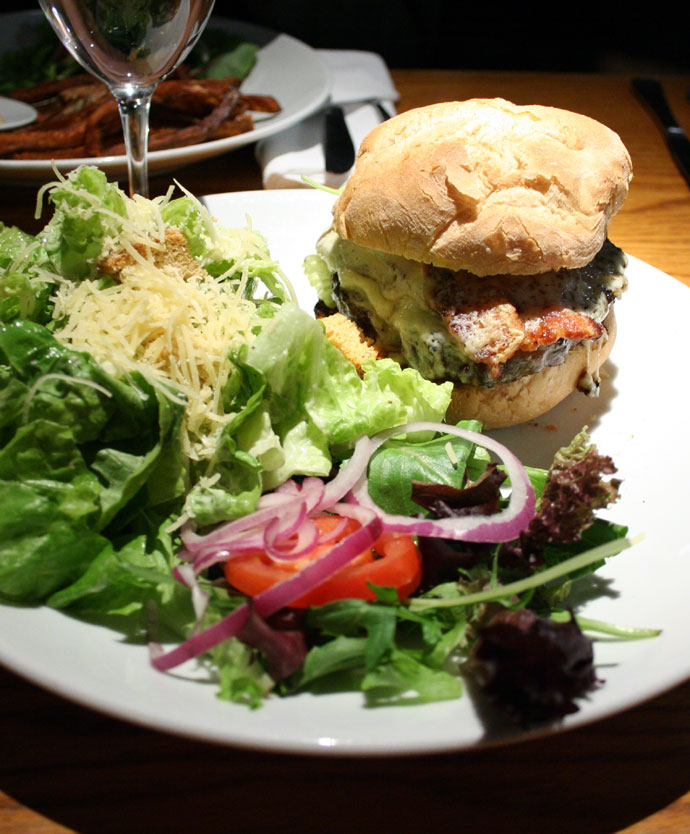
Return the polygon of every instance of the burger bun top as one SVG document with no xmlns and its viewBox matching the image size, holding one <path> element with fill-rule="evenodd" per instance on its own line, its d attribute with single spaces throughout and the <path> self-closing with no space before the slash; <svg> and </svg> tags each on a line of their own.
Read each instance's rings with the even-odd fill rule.
<svg viewBox="0 0 690 834">
<path fill-rule="evenodd" d="M 610 220 L 623 203 L 632 174 L 631 158 L 617 134 L 594 119 L 564 110 L 537 105 L 519 106 L 502 99 L 474 99 L 466 101 L 441 103 L 410 110 L 382 123 L 364 139 L 352 174 L 334 207 L 334 229 L 340 236 L 362 246 L 455 271 L 466 270 L 480 276 L 502 274 L 527 275 L 587 265 L 603 245 Z"/>
</svg>

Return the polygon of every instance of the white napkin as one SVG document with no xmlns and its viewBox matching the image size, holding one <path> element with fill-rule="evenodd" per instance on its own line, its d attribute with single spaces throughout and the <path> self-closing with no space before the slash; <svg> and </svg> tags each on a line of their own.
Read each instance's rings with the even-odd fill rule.
<svg viewBox="0 0 690 834">
<path fill-rule="evenodd" d="M 384 61 L 377 53 L 353 50 L 316 50 L 332 74 L 331 94 L 328 104 L 341 104 L 356 151 L 366 134 L 384 119 L 376 104 L 380 103 L 389 115 L 395 115 L 395 103 L 399 97 Z M 318 183 L 337 188 L 348 178 L 349 172 L 334 174 L 326 172 L 323 148 L 324 116 L 321 111 L 295 125 L 257 143 L 256 155 L 262 169 L 264 188 L 285 188 L 308 187 L 301 178 L 306 176 Z"/>
</svg>

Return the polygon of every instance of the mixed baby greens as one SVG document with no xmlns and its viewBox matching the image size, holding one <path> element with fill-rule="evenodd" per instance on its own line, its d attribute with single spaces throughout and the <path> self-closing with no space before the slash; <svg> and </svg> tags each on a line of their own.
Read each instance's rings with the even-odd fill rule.
<svg viewBox="0 0 690 834">
<path fill-rule="evenodd" d="M 329 478 L 350 456 L 356 439 L 416 420 L 441 421 L 450 398 L 450 386 L 432 384 L 390 360 L 369 360 L 362 377 L 325 338 L 322 326 L 293 303 L 291 289 L 257 231 L 220 230 L 192 196 L 130 200 L 98 171 L 87 167 L 52 185 L 48 192 L 55 214 L 36 238 L 0 224 L 0 585 L 0 602 L 17 605 L 45 604 L 122 631 L 131 638 L 179 641 L 220 621 L 244 602 L 213 568 L 198 577 L 192 590 L 178 579 L 181 529 L 205 530 L 255 511 L 261 495 L 296 478 Z M 345 599 L 300 611 L 286 608 L 264 621 L 253 612 L 238 635 L 220 643 L 199 658 L 218 683 L 220 697 L 258 707 L 269 691 L 286 695 L 305 690 L 360 689 L 370 704 L 421 703 L 460 696 L 465 675 L 525 720 L 552 718 L 576 709 L 574 700 L 596 684 L 591 647 L 566 608 L 570 586 L 629 544 L 622 527 L 595 518 L 594 513 L 616 501 L 618 486 L 612 463 L 592 447 L 584 430 L 557 458 L 551 471 L 528 470 L 540 507 L 530 527 L 514 542 L 495 544 L 419 539 L 424 567 L 419 590 L 410 600 L 399 600 L 394 588 L 375 587 L 376 601 Z M 92 293 L 116 293 L 126 273 L 116 276 L 104 265 L 124 247 L 133 262 L 161 244 L 169 229 L 179 229 L 203 275 L 229 304 L 250 304 L 249 323 L 228 347 L 216 411 L 201 439 L 202 455 L 188 455 L 184 443 L 189 403 L 172 382 L 144 362 L 124 370 L 109 358 L 66 339 L 68 313 L 56 302 L 65 292 L 84 286 Z M 502 506 L 505 473 L 489 461 L 484 449 L 457 436 L 394 437 L 376 452 L 369 465 L 369 492 L 387 513 L 424 514 L 437 518 L 496 510 Z M 198 590 L 207 597 L 202 613 L 193 603 Z"/>
</svg>

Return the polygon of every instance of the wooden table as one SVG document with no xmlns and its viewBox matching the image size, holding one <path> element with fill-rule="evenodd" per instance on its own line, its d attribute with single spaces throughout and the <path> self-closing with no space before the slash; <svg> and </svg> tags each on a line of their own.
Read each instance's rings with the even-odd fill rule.
<svg viewBox="0 0 690 834">
<path fill-rule="evenodd" d="M 0 788 L 0 833 L 5 834 L 56 834 L 70 830 L 85 834 L 245 832 L 385 832 L 475 830 L 487 832 L 530 831 L 547 834 L 657 834 L 690 830 L 690 681 L 620 715 L 566 733 L 497 748 L 425 757 L 360 760 L 277 755 L 228 749 L 164 735 L 108 718 L 43 691 L 5 670 L 0 670 Z M 635 173 L 628 201 L 612 224 L 611 238 L 628 252 L 690 284 L 690 190 L 677 171 L 650 116 L 632 95 L 627 77 L 405 70 L 393 72 L 403 109 L 441 100 L 501 96 L 522 103 L 539 102 L 584 112 L 608 124 L 620 134 L 632 154 Z M 190 167 L 176 174 L 183 184 L 197 194 L 262 187 L 251 147 Z M 0 188 L 0 218 L 33 230 L 33 188 Z M 690 131 L 690 103 L 684 96 L 690 77 L 663 79 L 680 121 Z M 156 178 L 153 193 L 162 193 L 169 178 Z"/>
</svg>

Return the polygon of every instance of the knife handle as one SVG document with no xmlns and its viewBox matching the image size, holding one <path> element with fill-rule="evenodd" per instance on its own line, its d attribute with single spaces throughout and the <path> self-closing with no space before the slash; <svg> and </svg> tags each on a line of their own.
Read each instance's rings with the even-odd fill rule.
<svg viewBox="0 0 690 834">
<path fill-rule="evenodd" d="M 678 123 L 669 106 L 661 84 L 656 79 L 642 78 L 634 78 L 631 83 L 634 90 L 638 95 L 654 112 L 662 124 L 666 128 L 678 128 Z"/>
</svg>

